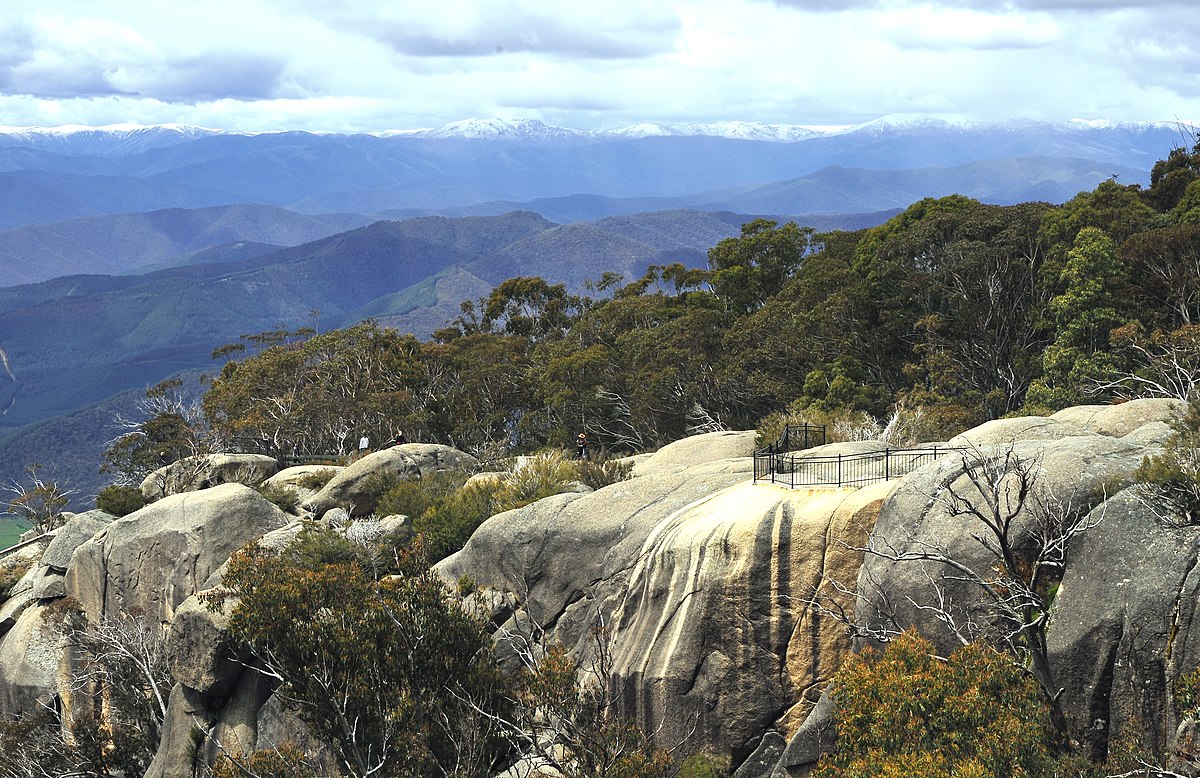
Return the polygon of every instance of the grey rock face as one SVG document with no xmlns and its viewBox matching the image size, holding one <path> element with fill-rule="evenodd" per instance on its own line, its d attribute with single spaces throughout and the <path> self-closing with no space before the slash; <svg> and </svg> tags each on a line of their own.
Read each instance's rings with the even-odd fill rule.
<svg viewBox="0 0 1200 778">
<path fill-rule="evenodd" d="M 752 431 L 722 431 L 691 436 L 669 444 L 654 453 L 636 461 L 632 475 L 638 476 L 675 471 L 694 466 L 732 458 L 747 457 L 753 455 L 756 432 Z"/>
<path fill-rule="evenodd" d="M 1186 403 L 1177 399 L 1161 398 L 1143 398 L 1113 405 L 1099 405 L 1077 406 L 1061 410 L 1052 415 L 1051 419 L 1067 422 L 1089 429 L 1094 433 L 1117 437 L 1122 437 L 1151 422 L 1171 423 L 1186 414 Z"/>
<path fill-rule="evenodd" d="M 988 570 L 995 559 L 973 536 L 983 528 L 975 519 L 950 514 L 946 498 L 949 488 L 981 505 L 981 496 L 972 488 L 964 472 L 964 458 L 951 455 L 903 480 L 884 503 L 873 536 L 875 544 L 902 552 L 942 547 L 954 558 L 977 570 Z M 1074 435 L 1051 440 L 1023 441 L 1012 445 L 1013 453 L 1037 466 L 1039 493 L 1049 496 L 1061 510 L 1080 510 L 1096 504 L 1128 482 L 1148 450 L 1116 438 L 1097 435 Z M 924 604 L 932 595 L 928 576 L 941 580 L 942 565 L 931 562 L 892 561 L 868 554 L 858 580 L 860 596 L 856 617 L 861 624 L 879 625 L 894 605 L 902 624 L 914 625 L 941 648 L 950 649 L 957 643 L 940 621 L 906 603 L 908 596 Z M 979 601 L 980 592 L 964 582 L 949 581 L 944 585 L 951 596 L 966 608 Z M 969 457 L 1002 457 L 1008 446 L 978 448 Z M 1018 534 L 1027 530 L 1032 498 L 1016 524 Z M 877 590 L 888 594 L 891 603 L 881 602 L 868 593 Z"/>
<path fill-rule="evenodd" d="M 1078 424 L 1050 417 L 1016 417 L 997 419 L 986 422 L 949 440 L 948 445 L 952 447 L 961 446 L 1005 446 L 1016 442 L 1045 441 L 1056 440 L 1069 437 L 1095 435 L 1092 430 Z"/>
<path fill-rule="evenodd" d="M 278 462 L 272 457 L 256 454 L 212 454 L 202 456 L 188 457 L 161 468 L 145 478 L 140 486 L 144 498 L 150 503 L 169 495 L 200 490 L 227 483 L 239 483 L 250 486 L 259 485 L 278 471 Z"/>
<path fill-rule="evenodd" d="M 243 662 L 247 659 L 230 640 L 227 633 L 229 608 L 216 612 L 210 611 L 196 594 L 183 602 L 176 611 L 167 635 L 167 657 L 168 665 L 175 680 L 194 690 L 214 696 L 227 694 L 243 670 Z"/>
<path fill-rule="evenodd" d="M 13 587 L 8 597 L 0 607 L 0 636 L 13 627 L 23 611 L 36 600 L 33 590 L 43 573 L 42 568 L 34 562 L 32 565 Z"/>
<path fill-rule="evenodd" d="M 65 639 L 59 617 L 50 605 L 32 603 L 21 612 L 12 628 L 5 633 L 0 643 L 0 716 L 8 718 L 35 710 L 42 704 L 48 704 L 58 690 L 59 657 L 65 646 Z"/>
<path fill-rule="evenodd" d="M 370 488 L 372 477 L 392 476 L 401 479 L 417 478 L 435 472 L 472 470 L 479 464 L 474 457 L 451 447 L 434 444 L 411 443 L 397 446 L 369 454 L 341 471 L 319 492 L 301 505 L 310 515 L 321 516 L 332 508 L 342 507 L 355 516 L 364 516 L 374 511 L 379 495 Z"/>
<path fill-rule="evenodd" d="M 194 778 L 192 751 L 195 745 L 192 736 L 193 728 L 197 727 L 206 732 L 215 724 L 215 716 L 211 708 L 211 699 L 178 683 L 171 691 L 159 748 L 146 773 L 145 778 Z"/>
<path fill-rule="evenodd" d="M 464 574 L 485 588 L 489 602 L 476 602 L 494 618 L 506 616 L 505 603 L 519 601 L 525 607 L 511 616 L 503 628 L 518 631 L 531 622 L 548 630 L 551 640 L 571 646 L 585 669 L 595 652 L 594 630 L 603 625 L 612 662 L 611 691 L 620 693 L 620 706 L 665 743 L 675 743 L 694 732 L 688 747 L 747 754 L 761 743 L 763 732 L 779 723 L 785 729 L 801 722 L 849 644 L 840 628 L 812 623 L 799 603 L 819 584 L 822 570 L 844 578 L 857 572 L 859 559 L 831 547 L 829 537 L 864 537 L 888 484 L 859 492 L 803 493 L 749 484 L 751 461 L 743 458 L 661 470 L 584 495 L 559 495 L 489 519 L 459 553 L 438 564 L 438 572 L 451 584 Z"/>
<path fill-rule="evenodd" d="M 197 591 L 234 551 L 269 531 L 286 525 L 289 517 L 253 490 L 239 484 L 226 484 L 202 491 L 173 495 L 115 521 L 76 550 L 66 581 L 67 593 L 79 601 L 90 620 L 97 620 L 108 614 L 127 612 L 168 623 L 181 603 Z"/>
<path fill-rule="evenodd" d="M 1100 523 L 1081 537 L 1068 556 L 1066 573 L 1053 606 L 1048 639 L 1065 706 L 1074 726 L 1084 734 L 1092 754 L 1101 755 L 1109 742 L 1125 733 L 1139 733 L 1150 747 L 1168 753 L 1175 747 L 1181 712 L 1171 699 L 1176 679 L 1200 665 L 1200 529 L 1167 527 L 1134 489 L 1126 490 L 1094 509 L 1092 517 Z"/>
<path fill-rule="evenodd" d="M 117 518 L 100 510 L 92 510 L 72 517 L 60 528 L 41 559 L 41 564 L 60 573 L 65 573 L 69 566 L 74 552 L 79 545 L 91 539 L 94 535 Z"/>
</svg>

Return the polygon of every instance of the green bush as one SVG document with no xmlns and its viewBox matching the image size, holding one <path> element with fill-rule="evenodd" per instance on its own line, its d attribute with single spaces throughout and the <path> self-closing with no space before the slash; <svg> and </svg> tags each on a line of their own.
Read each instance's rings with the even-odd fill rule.
<svg viewBox="0 0 1200 778">
<path fill-rule="evenodd" d="M 526 458 L 503 477 L 504 489 L 499 492 L 500 510 L 507 510 L 523 506 L 544 498 L 562 493 L 570 488 L 578 480 L 578 472 L 573 461 L 559 450 L 550 450 Z"/>
<path fill-rule="evenodd" d="M 626 480 L 630 477 L 633 466 L 630 462 L 617 459 L 611 459 L 602 454 L 591 459 L 575 461 L 577 480 L 594 489 L 599 489 L 606 486 Z"/>
<path fill-rule="evenodd" d="M 249 754 L 223 753 L 211 767 L 211 778 L 310 778 L 321 773 L 318 760 L 306 753 L 290 742 L 284 742 L 272 748 L 258 750 Z"/>
<path fill-rule="evenodd" d="M 299 503 L 299 494 L 291 487 L 275 484 L 264 484 L 257 488 L 258 492 L 266 499 L 274 504 L 286 513 L 295 513 Z"/>
<path fill-rule="evenodd" d="M 297 481 L 297 485 L 302 488 L 314 491 L 318 491 L 328 484 L 338 472 L 336 469 L 330 468 L 308 473 L 300 477 Z"/>
<path fill-rule="evenodd" d="M 1152 506 L 1166 523 L 1178 526 L 1200 525 L 1200 400 L 1192 400 L 1184 417 L 1174 424 L 1175 433 L 1167 443 L 1162 454 L 1146 456 L 1133 476 L 1140 485 L 1139 492 L 1145 499 L 1146 504 Z"/>
<path fill-rule="evenodd" d="M 10 557 L 0 561 L 0 601 L 6 599 L 11 593 L 13 588 L 20 580 L 34 565 L 34 561 L 26 558 Z"/>
<path fill-rule="evenodd" d="M 413 519 L 414 530 L 425 539 L 427 551 L 431 559 L 440 560 L 462 548 L 473 533 L 486 519 L 498 512 L 497 492 L 503 486 L 498 481 L 471 484 L 448 495 L 434 504 L 421 515 Z"/>
<path fill-rule="evenodd" d="M 936 657 L 931 644 L 910 631 L 891 642 L 882 653 L 868 649 L 845 664 L 835 676 L 837 743 L 835 752 L 821 758 L 815 778 L 943 777 L 999 778 L 1052 775 L 1049 716 L 1041 692 L 1028 675 L 1005 656 L 977 644 L 966 645 L 945 659 Z"/>
<path fill-rule="evenodd" d="M 135 487 L 112 484 L 101 489 L 96 498 L 96 505 L 98 509 L 117 517 L 123 517 L 145 506 L 146 502 L 140 490 Z"/>
<path fill-rule="evenodd" d="M 713 757 L 703 754 L 695 754 L 684 759 L 679 768 L 676 778 L 727 778 L 730 774 L 730 760 L 726 758 Z"/>
<path fill-rule="evenodd" d="M 375 512 L 377 516 L 403 515 L 414 519 L 421 516 L 437 503 L 445 499 L 451 494 L 461 488 L 467 477 L 463 473 L 435 472 L 419 478 L 396 483 L 383 493 L 379 500 Z"/>
<path fill-rule="evenodd" d="M 1190 672 L 1179 676 L 1175 680 L 1173 686 L 1173 695 L 1176 703 L 1183 715 L 1194 717 L 1200 714 L 1200 666 Z"/>
</svg>

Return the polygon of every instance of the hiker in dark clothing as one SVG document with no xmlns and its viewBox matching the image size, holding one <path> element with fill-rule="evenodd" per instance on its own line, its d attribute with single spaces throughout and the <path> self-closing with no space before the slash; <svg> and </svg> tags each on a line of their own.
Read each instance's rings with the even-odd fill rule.
<svg viewBox="0 0 1200 778">
<path fill-rule="evenodd" d="M 576 438 L 576 445 L 577 449 L 576 458 L 578 459 L 585 460 L 589 459 L 588 442 L 587 436 L 584 432 L 580 432 Z"/>
</svg>

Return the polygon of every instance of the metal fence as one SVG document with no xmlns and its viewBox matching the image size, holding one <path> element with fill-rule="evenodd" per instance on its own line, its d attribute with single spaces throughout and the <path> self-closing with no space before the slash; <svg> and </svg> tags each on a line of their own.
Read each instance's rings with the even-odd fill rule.
<svg viewBox="0 0 1200 778">
<path fill-rule="evenodd" d="M 754 452 L 754 482 L 771 477 L 773 459 L 795 451 L 802 450 L 826 444 L 826 427 L 822 425 L 811 425 L 806 423 L 798 425 L 787 424 L 778 441 Z"/>
<path fill-rule="evenodd" d="M 755 453 L 754 464 L 754 482 L 766 481 L 791 488 L 818 486 L 860 486 L 901 477 L 921 466 L 960 449 L 934 446 L 927 448 L 903 449 L 887 448 L 877 451 L 846 455 L 808 456 L 792 453 L 770 453 L 767 448 Z"/>
</svg>

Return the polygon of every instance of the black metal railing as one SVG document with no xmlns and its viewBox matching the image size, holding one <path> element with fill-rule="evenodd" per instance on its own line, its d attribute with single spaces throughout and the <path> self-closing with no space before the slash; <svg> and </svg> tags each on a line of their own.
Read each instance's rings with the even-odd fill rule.
<svg viewBox="0 0 1200 778">
<path fill-rule="evenodd" d="M 294 454 L 292 455 L 280 456 L 276 458 L 281 468 L 303 465 L 345 465 L 347 457 L 341 454 Z"/>
<path fill-rule="evenodd" d="M 823 445 L 827 442 L 826 427 L 822 425 L 804 424 L 795 425 L 791 424 L 786 425 L 778 441 L 754 452 L 754 482 L 769 478 L 773 470 L 775 458 L 783 456 L 791 452 L 803 450 Z"/>
<path fill-rule="evenodd" d="M 886 448 L 869 452 L 823 456 L 810 456 L 788 453 L 765 453 L 766 449 L 755 453 L 754 482 L 766 481 L 791 488 L 806 487 L 831 487 L 862 486 L 901 477 L 923 465 L 960 450 L 956 448 L 932 446 L 927 448 L 897 449 Z"/>
</svg>

